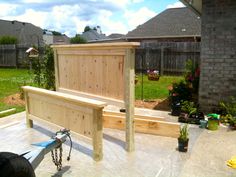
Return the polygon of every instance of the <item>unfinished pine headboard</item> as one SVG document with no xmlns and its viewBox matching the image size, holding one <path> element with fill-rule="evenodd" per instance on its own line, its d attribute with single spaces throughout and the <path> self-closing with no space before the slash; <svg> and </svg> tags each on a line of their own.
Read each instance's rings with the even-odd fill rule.
<svg viewBox="0 0 236 177">
<path fill-rule="evenodd" d="M 104 102 L 83 98 L 76 96 L 38 88 L 28 86 L 24 86 L 23 89 L 25 93 L 26 109 L 26 118 L 28 127 L 33 127 L 33 120 L 43 120 L 65 128 L 69 129 L 79 135 L 85 137 L 92 143 L 93 147 L 93 157 L 95 161 L 101 160 L 103 155 L 102 150 L 102 130 L 103 126 L 102 113 L 103 109 L 106 105 Z"/>
<path fill-rule="evenodd" d="M 134 150 L 134 82 L 135 73 L 134 71 L 135 55 L 135 48 L 141 44 L 137 42 L 116 42 L 114 43 L 76 44 L 70 45 L 57 45 L 51 46 L 54 50 L 55 71 L 56 81 L 56 90 L 60 92 L 67 93 L 93 99 L 100 100 L 112 105 L 116 105 L 120 107 L 125 107 L 126 111 L 126 148 L 129 152 Z"/>
</svg>

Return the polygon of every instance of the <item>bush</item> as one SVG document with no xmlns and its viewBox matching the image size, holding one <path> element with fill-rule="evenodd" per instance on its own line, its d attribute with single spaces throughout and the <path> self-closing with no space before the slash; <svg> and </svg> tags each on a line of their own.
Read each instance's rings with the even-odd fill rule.
<svg viewBox="0 0 236 177">
<path fill-rule="evenodd" d="M 173 103 L 175 102 L 179 102 L 189 100 L 191 100 L 192 96 L 191 91 L 188 85 L 185 81 L 181 81 L 178 83 L 173 83 L 172 88 L 172 90 L 170 90 L 170 97 L 169 97 L 171 102 Z"/>
<path fill-rule="evenodd" d="M 17 44 L 18 42 L 17 38 L 12 36 L 3 36 L 1 37 L 0 38 L 0 44 L 4 45 L 5 44 Z"/>
<path fill-rule="evenodd" d="M 71 38 L 70 41 L 72 44 L 80 44 L 87 43 L 86 39 L 85 39 L 78 34 L 76 34 L 75 37 Z"/>
<path fill-rule="evenodd" d="M 39 57 L 34 59 L 32 63 L 32 67 L 34 76 L 34 82 L 38 85 L 36 86 L 44 88 L 46 89 L 55 90 L 55 80 L 54 61 L 54 56 L 52 48 L 51 48 L 48 46 L 46 46 L 45 49 L 44 57 L 42 58 Z"/>
<path fill-rule="evenodd" d="M 200 74 L 200 69 L 197 64 L 197 66 L 193 65 L 193 62 L 190 60 L 189 59 L 186 63 L 185 69 L 186 71 L 184 77 L 185 75 L 185 80 L 186 82 L 192 90 L 194 93 L 198 93 L 199 86 Z"/>
<path fill-rule="evenodd" d="M 181 111 L 182 111 L 189 114 L 189 115 L 197 113 L 197 109 L 194 103 L 195 102 L 186 101 L 182 101 L 181 104 Z"/>
<path fill-rule="evenodd" d="M 47 89 L 55 90 L 55 77 L 54 60 L 54 54 L 52 48 L 48 46 L 46 46 L 45 49 L 45 54 L 43 62 L 43 77 L 44 83 L 43 87 Z"/>
<path fill-rule="evenodd" d="M 229 102 L 221 102 L 219 103 L 220 107 L 221 115 L 222 113 L 221 118 L 221 122 L 224 123 L 229 123 L 231 125 L 235 125 L 236 123 L 236 99 L 233 97 L 232 96 Z"/>
</svg>

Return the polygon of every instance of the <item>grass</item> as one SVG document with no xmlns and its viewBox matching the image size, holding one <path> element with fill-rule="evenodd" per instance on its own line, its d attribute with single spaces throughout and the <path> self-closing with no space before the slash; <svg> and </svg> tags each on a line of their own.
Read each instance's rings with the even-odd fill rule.
<svg viewBox="0 0 236 177">
<path fill-rule="evenodd" d="M 20 92 L 20 86 L 21 86 L 25 83 L 33 82 L 32 81 L 32 74 L 30 74 L 28 70 L 24 69 L 6 69 L 0 68 L 0 111 L 3 111 L 12 108 L 16 108 L 16 112 L 20 112 L 25 110 L 25 107 L 23 106 L 8 105 L 3 102 L 3 99 L 8 96 L 16 93 Z"/>
<path fill-rule="evenodd" d="M 142 87 L 142 76 L 140 75 L 138 75 L 138 82 L 135 87 L 135 98 L 138 99 L 142 99 L 142 91 L 143 93 L 143 99 L 151 100 L 152 99 L 163 99 L 167 98 L 169 94 L 168 87 L 170 85 L 174 82 L 177 82 L 183 79 L 183 77 L 181 76 L 161 76 L 159 80 L 160 81 L 149 81 L 147 75 L 144 75 L 143 78 L 143 90 Z"/>
</svg>

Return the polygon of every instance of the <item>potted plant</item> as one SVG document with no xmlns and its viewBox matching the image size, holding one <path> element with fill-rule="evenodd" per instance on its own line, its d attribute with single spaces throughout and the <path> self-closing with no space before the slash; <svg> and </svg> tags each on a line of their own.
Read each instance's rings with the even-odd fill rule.
<svg viewBox="0 0 236 177">
<path fill-rule="evenodd" d="M 234 97 L 230 97 L 232 98 L 227 102 L 220 102 L 221 114 L 221 122 L 227 124 L 229 124 L 231 128 L 235 130 L 236 128 L 236 99 Z"/>
<path fill-rule="evenodd" d="M 197 108 L 195 106 L 193 102 L 187 101 L 182 101 L 181 104 L 181 112 L 179 118 L 179 122 L 183 122 L 184 123 L 189 121 L 188 119 L 191 115 L 192 114 L 193 114 L 197 112 Z"/>
<path fill-rule="evenodd" d="M 188 148 L 188 143 L 189 139 L 188 135 L 189 137 L 188 128 L 188 124 L 183 125 L 185 126 L 180 127 L 180 135 L 178 139 L 178 150 L 181 152 L 187 152 Z"/>
<path fill-rule="evenodd" d="M 216 114 L 212 113 L 214 114 L 210 114 L 206 115 L 208 116 L 208 129 L 211 130 L 218 130 L 220 117 L 218 114 Z"/>
<path fill-rule="evenodd" d="M 160 77 L 159 72 L 160 71 L 154 70 L 147 70 L 148 78 L 148 80 L 157 81 L 158 81 Z"/>
</svg>

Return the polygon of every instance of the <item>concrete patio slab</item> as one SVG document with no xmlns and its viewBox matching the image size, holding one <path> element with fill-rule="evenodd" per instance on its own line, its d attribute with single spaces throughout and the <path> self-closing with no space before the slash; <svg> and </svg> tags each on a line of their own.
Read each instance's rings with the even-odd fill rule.
<svg viewBox="0 0 236 177">
<path fill-rule="evenodd" d="M 181 153 L 176 150 L 177 144 L 177 139 L 165 137 L 135 133 L 135 142 L 136 148 L 135 152 L 131 153 L 126 152 L 124 148 L 124 143 L 125 135 L 123 131 L 108 129 L 104 129 L 103 143 L 104 149 L 104 157 L 102 161 L 98 162 L 93 161 L 92 157 L 92 147 L 84 142 L 78 140 L 72 136 L 73 142 L 73 147 L 71 161 L 67 162 L 66 159 L 69 149 L 69 143 L 63 144 L 63 167 L 61 171 L 57 172 L 56 168 L 52 162 L 50 153 L 45 158 L 36 170 L 36 177 L 62 176 L 69 177 L 147 177 L 222 177 L 231 177 L 236 176 L 236 170 L 227 167 L 226 161 L 236 154 L 236 131 L 231 131 L 224 127 L 220 127 L 218 131 L 211 131 L 200 129 L 196 126 L 190 125 L 190 136 L 189 149 L 188 153 Z M 35 148 L 29 144 L 36 142 L 44 141 L 51 137 L 57 129 L 53 126 L 40 122 L 36 122 L 33 129 L 27 128 L 25 122 L 25 112 L 0 119 L 0 151 L 11 151 L 19 154 Z"/>
</svg>

